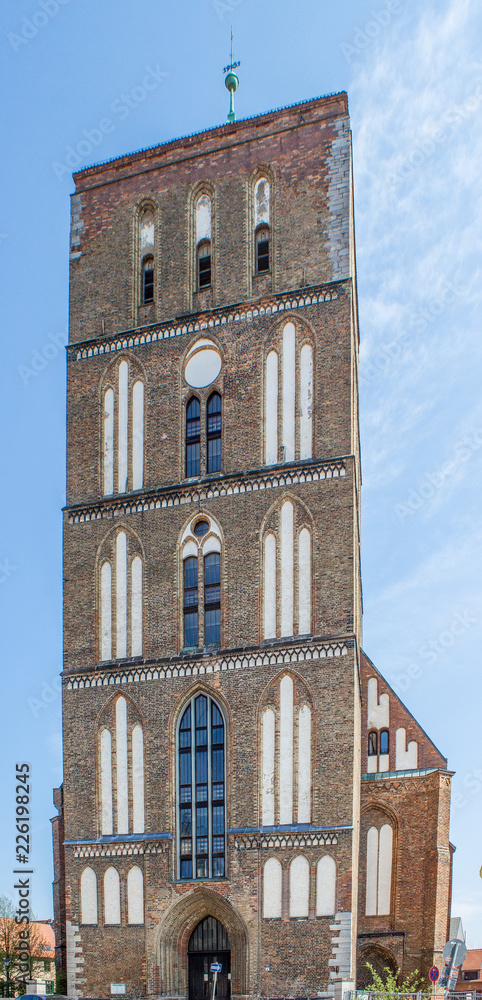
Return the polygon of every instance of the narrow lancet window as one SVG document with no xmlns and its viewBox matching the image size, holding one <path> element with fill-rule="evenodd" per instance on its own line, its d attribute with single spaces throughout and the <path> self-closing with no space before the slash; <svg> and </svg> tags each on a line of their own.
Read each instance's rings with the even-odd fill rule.
<svg viewBox="0 0 482 1000">
<path fill-rule="evenodd" d="M 221 433 L 222 427 L 221 398 L 218 393 L 213 393 L 209 398 L 207 405 L 207 472 L 212 473 L 221 471 Z"/>
<path fill-rule="evenodd" d="M 254 193 L 254 220 L 255 242 L 255 269 L 257 274 L 270 271 L 270 186 L 267 178 L 261 178 L 256 182 Z"/>
<path fill-rule="evenodd" d="M 155 231 L 155 224 L 154 213 L 150 208 L 146 208 L 141 216 L 140 223 L 140 249 L 141 271 L 141 304 L 148 304 L 154 301 L 154 274 L 155 270 L 154 261 Z"/>
<path fill-rule="evenodd" d="M 200 402 L 196 397 L 192 397 L 187 406 L 186 411 L 186 478 L 196 477 L 200 475 L 200 431 L 201 427 L 200 414 Z"/>
<path fill-rule="evenodd" d="M 198 290 L 202 290 L 210 286 L 212 278 L 211 269 L 211 224 L 212 208 L 211 199 L 206 195 L 201 195 L 196 202 L 195 211 L 196 249 L 197 283 Z"/>
</svg>

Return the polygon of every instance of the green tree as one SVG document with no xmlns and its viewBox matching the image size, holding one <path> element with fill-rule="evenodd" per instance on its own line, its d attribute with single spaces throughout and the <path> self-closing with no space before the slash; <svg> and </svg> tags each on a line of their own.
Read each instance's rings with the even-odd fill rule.
<svg viewBox="0 0 482 1000">
<path fill-rule="evenodd" d="M 365 989 L 369 992 L 377 992 L 395 1000 L 399 993 L 415 993 L 420 991 L 423 984 L 423 980 L 417 970 L 410 974 L 399 984 L 399 971 L 393 972 L 387 965 L 384 969 L 385 976 L 380 975 L 370 963 L 366 961 L 366 966 L 371 975 L 371 981 Z"/>
</svg>

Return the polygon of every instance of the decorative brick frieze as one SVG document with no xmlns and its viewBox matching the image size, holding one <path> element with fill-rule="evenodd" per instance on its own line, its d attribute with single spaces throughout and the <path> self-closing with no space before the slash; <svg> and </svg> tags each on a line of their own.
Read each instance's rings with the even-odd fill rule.
<svg viewBox="0 0 482 1000">
<path fill-rule="evenodd" d="M 77 345 L 69 351 L 69 358 L 78 360 L 142 346 L 175 337 L 213 329 L 228 323 L 245 323 L 257 318 L 291 311 L 309 305 L 337 300 L 340 293 L 335 285 L 319 286 L 294 293 L 280 296 L 265 305 L 230 310 L 210 311 L 209 316 L 205 316 L 181 323 L 156 325 L 154 329 L 150 327 L 124 333 L 110 339 L 95 342 L 89 341 L 89 346 Z"/>
<path fill-rule="evenodd" d="M 346 460 L 342 459 L 318 463 L 307 466 L 275 470 L 261 474 L 256 474 L 227 479 L 223 478 L 205 485 L 195 484 L 173 489 L 163 489 L 146 497 L 127 498 L 124 500 L 106 501 L 87 507 L 77 507 L 69 511 L 69 523 L 74 524 L 107 518 L 113 518 L 134 513 L 143 513 L 153 510 L 178 506 L 203 503 L 210 500 L 277 488 L 346 477 Z"/>
<path fill-rule="evenodd" d="M 322 832 L 313 831 L 304 833 L 271 833 L 267 834 L 261 833 L 249 835 L 234 835 L 234 844 L 237 849 L 244 850 L 275 850 L 333 846 L 338 844 L 339 831 L 335 833 L 330 831 Z"/>
<path fill-rule="evenodd" d="M 69 690 L 110 686 L 149 681 L 155 681 L 177 677 L 200 676 L 225 671 L 247 669 L 254 667 L 291 665 L 329 658 L 346 656 L 353 642 L 340 640 L 329 642 L 317 642 L 289 647 L 260 649 L 209 657 L 207 663 L 205 658 L 192 662 L 179 661 L 175 664 L 144 665 L 140 667 L 110 668 L 68 677 L 67 686 Z"/>
</svg>

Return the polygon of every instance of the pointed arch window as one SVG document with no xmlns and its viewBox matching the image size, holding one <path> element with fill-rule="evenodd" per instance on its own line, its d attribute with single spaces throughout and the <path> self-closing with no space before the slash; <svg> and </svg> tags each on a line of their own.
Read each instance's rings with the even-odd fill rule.
<svg viewBox="0 0 482 1000">
<path fill-rule="evenodd" d="M 223 715 L 215 701 L 206 695 L 201 694 L 191 699 L 181 717 L 178 733 L 178 824 L 179 870 L 180 878 L 185 880 L 220 878 L 225 877 L 225 728 Z"/>
<path fill-rule="evenodd" d="M 221 397 L 216 391 L 209 397 L 207 405 L 207 424 L 206 428 L 207 438 L 207 472 L 212 473 L 221 471 L 221 440 L 222 420 Z"/>
<path fill-rule="evenodd" d="M 264 177 L 257 179 L 254 189 L 254 222 L 255 244 L 255 268 L 256 274 L 269 272 L 270 268 L 270 185 L 268 180 Z"/>
<path fill-rule="evenodd" d="M 376 731 L 371 731 L 368 735 L 368 756 L 376 756 L 378 752 L 378 735 Z"/>
<path fill-rule="evenodd" d="M 192 397 L 188 403 L 186 410 L 186 478 L 196 477 L 200 475 L 200 431 L 201 427 L 200 414 L 200 403 L 198 397 Z"/>
<path fill-rule="evenodd" d="M 380 731 L 380 755 L 385 755 L 389 754 L 389 732 L 386 728 Z"/>
<path fill-rule="evenodd" d="M 184 647 L 220 645 L 221 638 L 221 532 L 213 517 L 198 515 L 186 528 L 182 538 L 183 610 L 183 643 Z"/>
<path fill-rule="evenodd" d="M 197 199 L 195 206 L 196 257 L 197 283 L 197 289 L 202 290 L 210 286 L 212 278 L 211 263 L 211 234 L 212 204 L 211 199 L 208 195 L 204 194 Z"/>
<path fill-rule="evenodd" d="M 153 209 L 148 205 L 141 210 L 139 218 L 139 252 L 141 277 L 140 300 L 142 305 L 154 302 L 154 277 L 155 269 L 154 260 L 155 238 L 155 217 Z"/>
</svg>

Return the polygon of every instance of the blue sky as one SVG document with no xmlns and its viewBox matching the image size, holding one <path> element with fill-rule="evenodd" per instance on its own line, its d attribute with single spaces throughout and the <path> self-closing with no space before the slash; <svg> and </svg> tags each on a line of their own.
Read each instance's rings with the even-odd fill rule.
<svg viewBox="0 0 482 1000">
<path fill-rule="evenodd" d="M 16 761 L 31 760 L 33 793 L 33 908 L 39 917 L 51 915 L 51 789 L 61 781 L 59 669 L 61 665 L 61 507 L 64 502 L 64 343 L 66 339 L 70 162 L 79 167 L 224 122 L 229 107 L 221 70 L 228 61 L 230 25 L 235 32 L 235 58 L 242 60 L 236 111 L 240 118 L 325 93 L 348 89 L 353 129 L 361 348 L 361 390 L 364 628 L 364 647 L 455 769 L 451 838 L 455 845 L 453 912 L 463 917 L 470 947 L 482 946 L 482 854 L 478 829 L 482 815 L 482 750 L 480 746 L 480 650 L 482 635 L 482 429 L 480 303 L 481 296 L 482 14 L 475 0 L 341 0 L 335 5 L 322 0 L 185 0 L 173 4 L 160 0 L 9 0 L 0 13 L 4 153 L 1 161 L 0 260 L 3 280 L 1 394 L 3 473 L 0 528 L 0 604 L 3 644 L 0 893 L 13 894 L 13 780 Z M 153 89 L 141 90 L 147 71 Z"/>
</svg>

